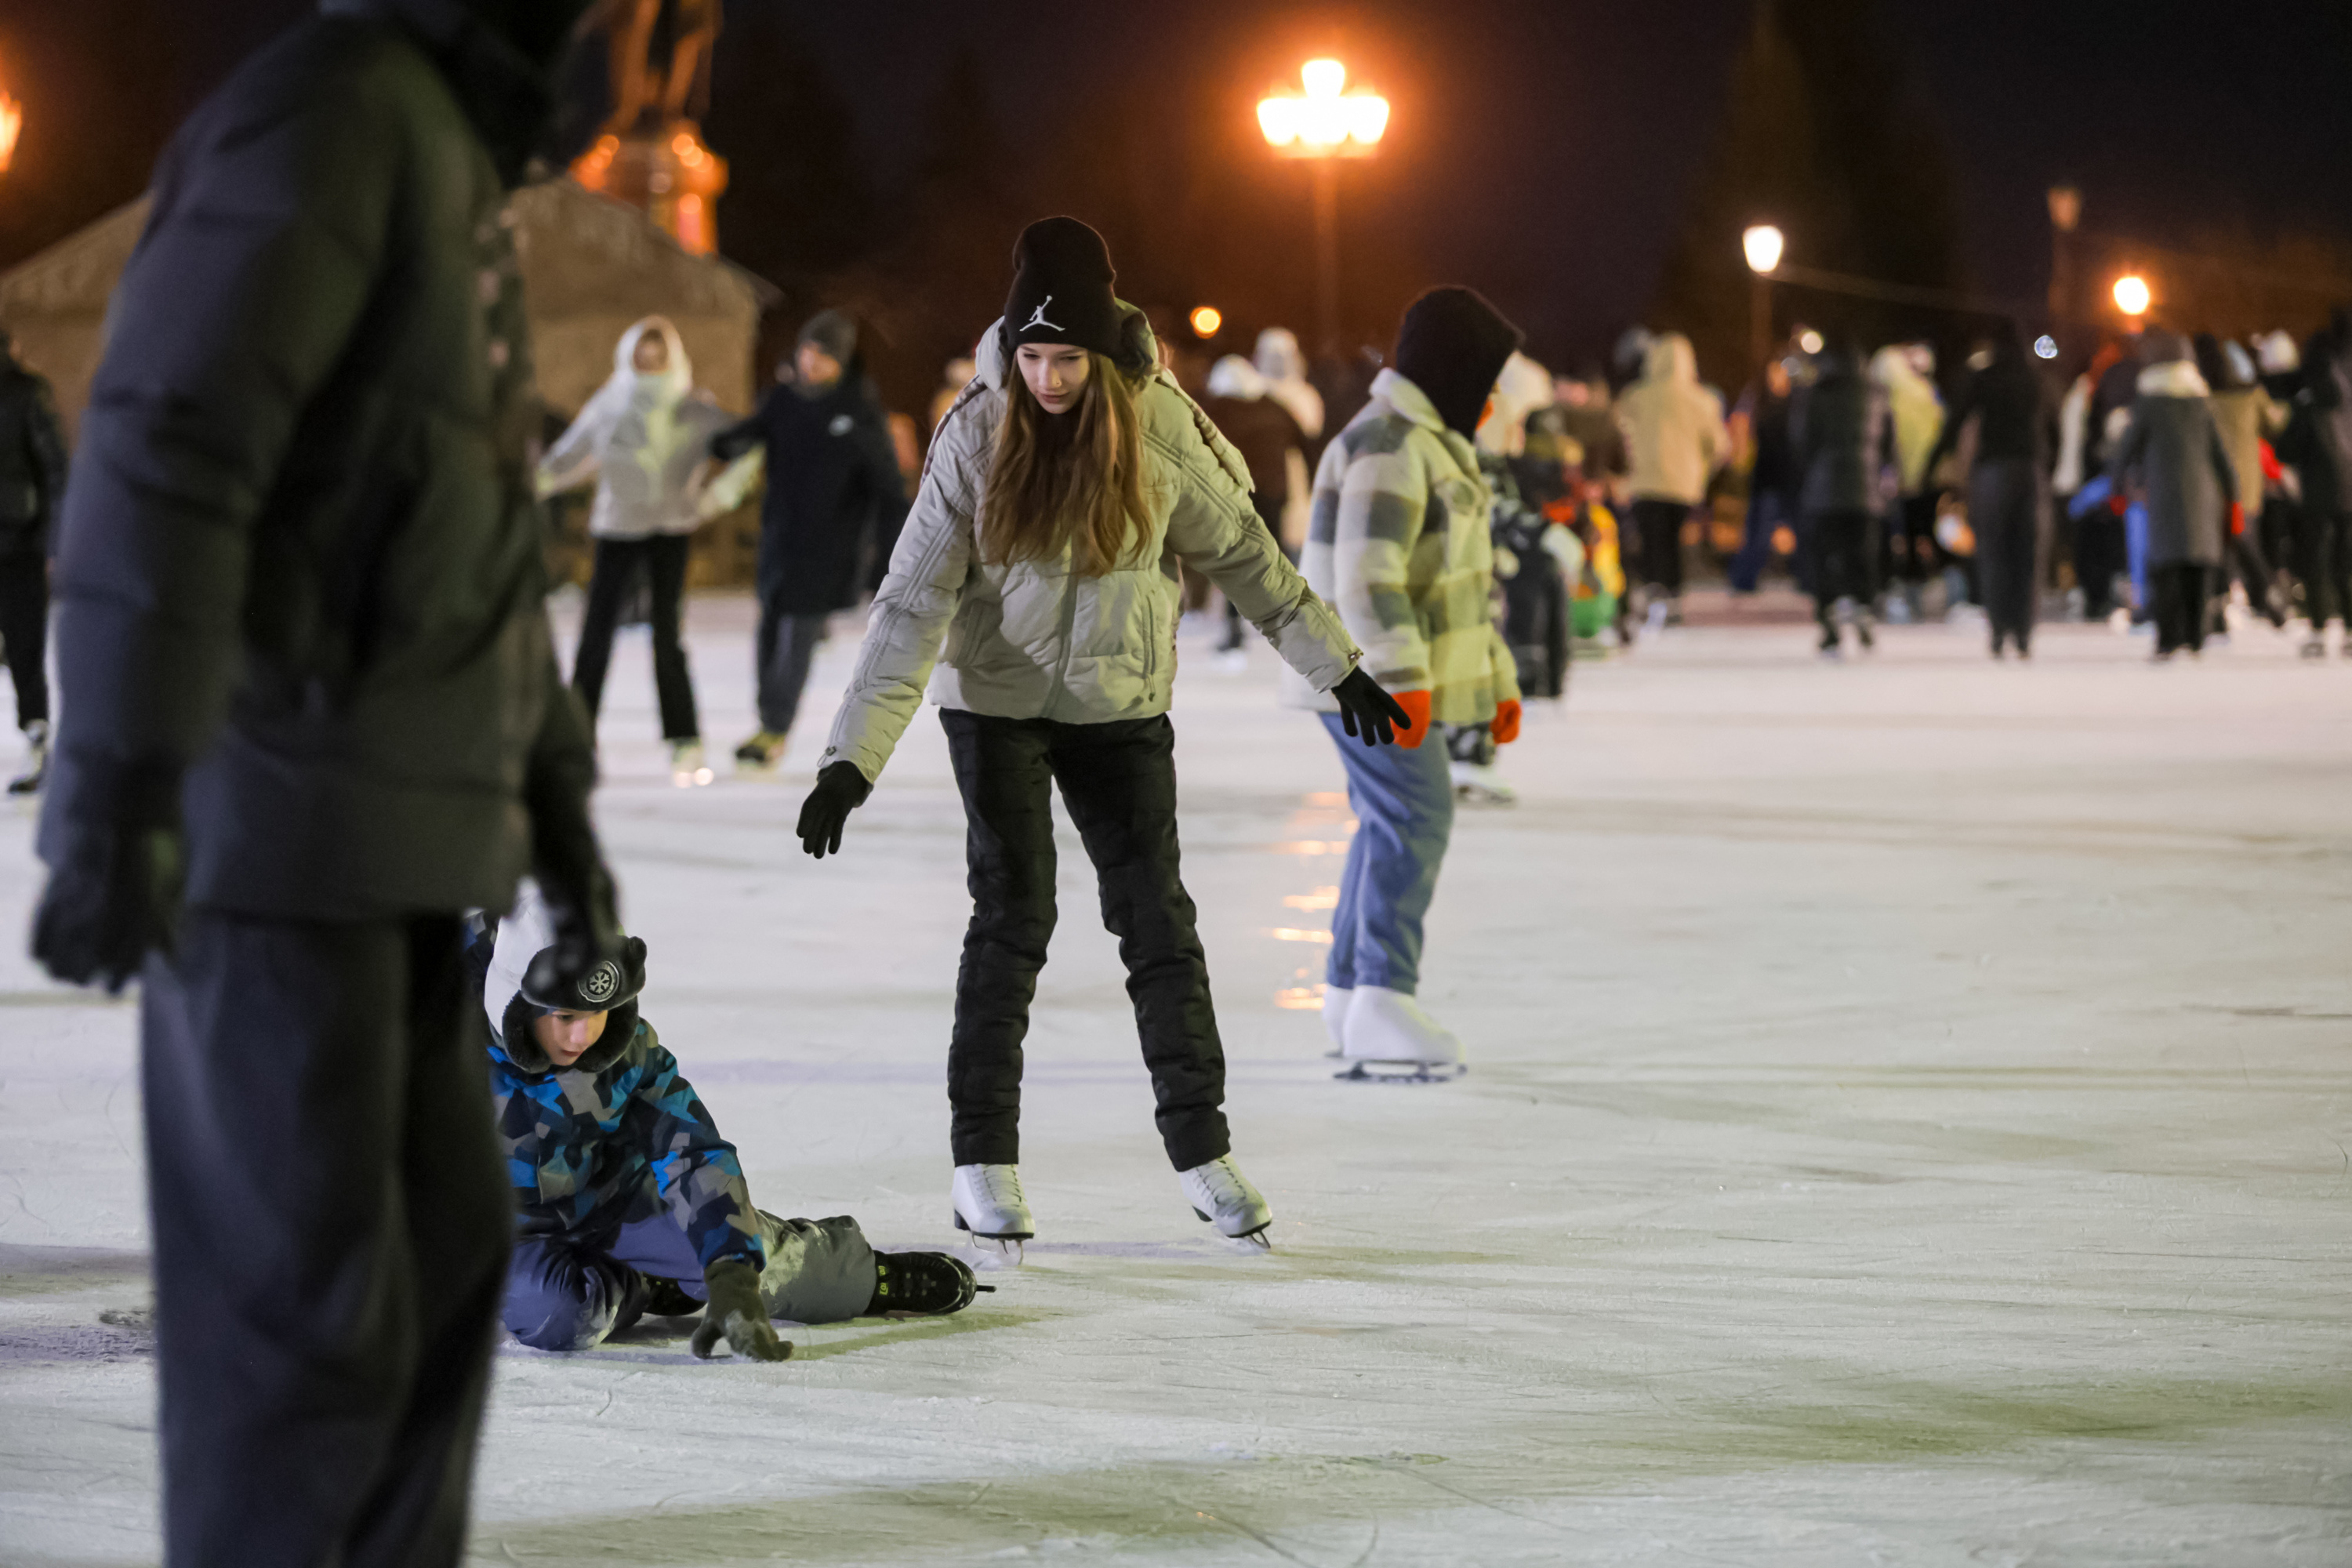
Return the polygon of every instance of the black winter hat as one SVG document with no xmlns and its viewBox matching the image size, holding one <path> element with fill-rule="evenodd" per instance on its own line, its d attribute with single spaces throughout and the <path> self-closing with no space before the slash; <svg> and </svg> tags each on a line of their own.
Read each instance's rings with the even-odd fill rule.
<svg viewBox="0 0 2352 1568">
<path fill-rule="evenodd" d="M 1033 223 L 1020 236 L 1013 256 L 1016 276 L 1007 300 L 1002 331 L 1007 357 L 1024 342 L 1076 345 L 1107 356 L 1116 356 L 1120 345 L 1121 313 L 1112 290 L 1115 275 L 1103 237 L 1074 217 L 1054 216 Z"/>
<path fill-rule="evenodd" d="M 847 367 L 856 352 L 859 333 L 855 320 L 841 310 L 826 309 L 811 317 L 801 328 L 796 341 L 800 344 L 814 343 L 831 357 Z"/>
<path fill-rule="evenodd" d="M 1478 292 L 1466 287 L 1448 286 L 1429 289 L 1407 308 L 1399 330 L 1393 358 L 1394 368 L 1426 395 L 1447 426 L 1467 437 L 1474 436 L 1486 404 L 1507 362 L 1523 342 L 1523 334 Z"/>
<path fill-rule="evenodd" d="M 606 959 L 569 984 L 559 979 L 553 946 L 540 951 L 527 968 L 520 993 L 522 999 L 540 1010 L 590 1013 L 614 1010 L 638 997 L 646 983 L 646 943 L 639 937 L 625 938 L 620 960 Z"/>
</svg>

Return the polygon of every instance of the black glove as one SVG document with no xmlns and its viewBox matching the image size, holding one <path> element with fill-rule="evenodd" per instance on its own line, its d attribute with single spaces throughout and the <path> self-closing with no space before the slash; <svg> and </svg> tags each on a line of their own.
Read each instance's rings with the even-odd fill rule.
<svg viewBox="0 0 2352 1568">
<path fill-rule="evenodd" d="M 114 994 L 137 974 L 150 951 L 173 949 L 181 899 L 185 855 L 180 835 L 173 826 L 74 827 L 51 838 L 51 852 L 63 841 L 35 915 L 31 952 L 53 977 L 76 985 L 100 983 Z"/>
<path fill-rule="evenodd" d="M 1346 734 L 1360 738 L 1366 746 L 1394 743 L 1398 728 L 1411 729 L 1412 720 L 1407 710 L 1360 666 L 1330 690 L 1330 696 L 1338 701 Z"/>
<path fill-rule="evenodd" d="M 873 787 L 855 763 L 838 760 L 822 769 L 799 816 L 797 831 L 806 853 L 819 858 L 840 850 L 844 827 L 850 813 L 869 798 Z"/>
<path fill-rule="evenodd" d="M 690 1346 L 696 1356 L 709 1360 L 723 1338 L 735 1354 L 763 1362 L 780 1362 L 790 1358 L 793 1346 L 775 1333 L 758 1288 L 758 1272 L 741 1259 L 727 1258 L 712 1264 L 704 1271 L 708 1296 L 701 1322 L 691 1336 Z"/>
</svg>

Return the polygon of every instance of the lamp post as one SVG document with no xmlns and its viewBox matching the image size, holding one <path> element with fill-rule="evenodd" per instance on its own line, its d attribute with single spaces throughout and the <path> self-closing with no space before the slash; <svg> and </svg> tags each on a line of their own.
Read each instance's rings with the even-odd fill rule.
<svg viewBox="0 0 2352 1568">
<path fill-rule="evenodd" d="M 1785 246 L 1785 237 L 1776 226 L 1761 224 L 1747 227 L 1742 236 L 1743 251 L 1753 276 L 1751 298 L 1751 365 L 1759 374 L 1769 352 L 1769 328 L 1771 310 L 1771 276 L 1780 266 Z"/>
<path fill-rule="evenodd" d="M 1339 346 L 1337 159 L 1372 156 L 1387 128 L 1391 108 L 1386 99 L 1366 90 L 1347 90 L 1347 68 L 1337 59 L 1317 58 L 1301 68 L 1302 95 L 1277 89 L 1258 102 L 1257 116 L 1263 135 L 1278 155 L 1310 160 L 1313 172 L 1313 206 L 1318 278 L 1318 326 L 1324 352 L 1336 352 Z"/>
</svg>

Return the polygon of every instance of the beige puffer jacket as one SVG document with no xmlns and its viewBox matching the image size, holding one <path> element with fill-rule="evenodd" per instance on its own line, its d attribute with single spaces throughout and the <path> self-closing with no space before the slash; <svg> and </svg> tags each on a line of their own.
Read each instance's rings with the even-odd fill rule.
<svg viewBox="0 0 2352 1568">
<path fill-rule="evenodd" d="M 1709 479 L 1728 451 L 1721 402 L 1697 380 L 1695 354 L 1689 341 L 1680 333 L 1666 332 L 1653 340 L 1646 352 L 1643 376 L 1622 392 L 1615 406 L 1628 451 L 1628 488 L 1633 497 L 1695 505 L 1704 498 Z"/>
<path fill-rule="evenodd" d="M 1337 685 L 1361 658 L 1338 617 L 1280 553 L 1252 507 L 1244 461 L 1168 374 L 1154 368 L 1138 394 L 1150 533 L 1130 566 L 1093 579 L 1074 574 L 1070 557 L 994 565 L 979 560 L 974 528 L 1012 373 L 993 325 L 983 337 L 977 374 L 936 430 L 921 487 L 894 552 L 824 761 L 850 760 L 869 782 L 877 779 L 926 690 L 935 705 L 993 716 L 1084 723 L 1151 718 L 1168 710 L 1175 666 L 1175 629 L 1181 611 L 1180 561 L 1214 582 L 1317 691 Z M 1120 363 L 1135 374 L 1157 364 L 1157 346 L 1140 312 L 1128 307 Z"/>
</svg>

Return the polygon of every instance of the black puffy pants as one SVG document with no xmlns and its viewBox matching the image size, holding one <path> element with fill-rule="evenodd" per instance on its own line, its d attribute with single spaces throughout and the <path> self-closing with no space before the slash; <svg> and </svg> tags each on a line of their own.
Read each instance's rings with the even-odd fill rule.
<svg viewBox="0 0 2352 1568">
<path fill-rule="evenodd" d="M 2045 510 L 2041 477 L 2035 465 L 2028 459 L 1996 458 L 1980 460 L 1971 468 L 1969 485 L 1969 521 L 1975 537 L 1980 594 L 1987 615 L 1992 647 L 1998 652 L 2006 637 L 2021 652 L 2029 651 L 2044 563 Z"/>
<path fill-rule="evenodd" d="M 1177 1170 L 1190 1169 L 1231 1152 L 1223 1104 L 1225 1068 L 1193 904 L 1180 881 L 1172 726 L 1167 717 L 1087 724 L 1004 719 L 945 709 L 942 719 L 967 816 L 968 883 L 974 905 L 961 959 L 948 1072 L 955 1163 L 1016 1163 L 1023 1050 L 1036 982 L 1055 922 L 1055 854 L 1049 786 L 1055 784 L 1098 877 L 1104 924 L 1118 940 L 1166 1152 Z"/>
<path fill-rule="evenodd" d="M 699 737 L 698 716 L 687 654 L 682 644 L 682 601 L 690 542 L 688 535 L 656 535 L 640 539 L 598 539 L 572 681 L 582 699 L 593 726 L 598 713 L 618 618 L 640 569 L 647 574 L 656 685 L 665 741 L 677 742 Z"/>
<path fill-rule="evenodd" d="M 2299 518 L 2297 531 L 2296 574 L 2304 587 L 2305 617 L 2315 631 L 2325 627 L 2330 620 L 2339 620 L 2352 627 L 2352 514 L 2305 508 Z"/>
<path fill-rule="evenodd" d="M 468 984 L 455 916 L 318 923 L 190 911 L 173 957 L 152 957 L 142 976 L 142 1065 L 160 1373 L 166 1568 L 441 1568 L 461 1561 L 475 1448 L 514 1220 L 488 1111 L 479 984 Z"/>
<path fill-rule="evenodd" d="M 1840 597 L 1853 598 L 1859 608 L 1867 608 L 1871 599 L 1874 517 L 1864 510 L 1815 511 L 1811 517 L 1812 547 L 1814 552 L 1813 585 L 1817 621 L 1825 627 L 1832 625 L 1832 609 Z"/>
<path fill-rule="evenodd" d="M 2155 564 L 2150 571 L 2157 652 L 2169 653 L 2184 647 L 2193 652 L 2201 651 L 2205 632 L 2210 569 L 2197 562 L 2177 561 Z"/>
<path fill-rule="evenodd" d="M 37 547 L 0 551 L 0 647 L 4 647 L 15 687 L 16 721 L 20 730 L 49 718 L 49 693 L 46 668 L 48 599 L 47 558 Z"/>
</svg>

